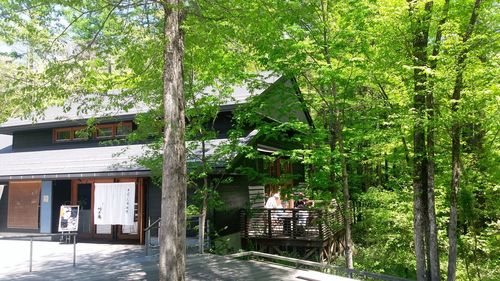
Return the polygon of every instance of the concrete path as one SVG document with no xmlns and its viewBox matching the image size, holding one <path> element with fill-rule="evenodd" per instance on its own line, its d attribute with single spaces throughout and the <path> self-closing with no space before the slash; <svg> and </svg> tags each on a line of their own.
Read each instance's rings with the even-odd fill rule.
<svg viewBox="0 0 500 281">
<path fill-rule="evenodd" d="M 135 245 L 99 244 L 83 243 L 78 243 L 76 247 L 77 251 L 77 267 L 72 267 L 73 245 L 58 244 L 58 242 L 34 241 L 33 264 L 33 272 L 29 273 L 29 241 L 0 240 L 0 280 L 76 280 L 80 281 L 97 280 L 158 280 L 158 256 L 145 257 L 143 246 Z M 313 271 L 300 270 L 272 264 L 253 261 L 243 261 L 221 256 L 211 255 L 187 255 L 187 280 L 200 281 L 225 280 L 277 280 L 342 281 L 351 279 L 342 278 Z"/>
</svg>

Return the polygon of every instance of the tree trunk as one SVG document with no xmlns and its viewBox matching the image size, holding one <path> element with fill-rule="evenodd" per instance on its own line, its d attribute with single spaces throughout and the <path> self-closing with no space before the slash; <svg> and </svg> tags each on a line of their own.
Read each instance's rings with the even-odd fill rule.
<svg viewBox="0 0 500 281">
<path fill-rule="evenodd" d="M 335 165 L 334 152 L 336 148 L 337 136 L 335 126 L 336 119 L 335 118 L 333 110 L 329 104 L 328 106 L 329 117 L 328 120 L 329 141 L 330 153 L 330 170 L 329 175 L 331 190 L 333 198 L 337 198 L 337 188 L 335 187 L 335 183 L 336 179 L 334 165 Z M 336 89 L 332 90 L 336 92 Z"/>
<path fill-rule="evenodd" d="M 183 84 L 183 69 L 182 64 L 184 51 L 183 36 L 180 29 L 181 21 L 181 11 L 176 8 L 182 4 L 177 0 L 167 0 L 164 6 L 164 33 L 165 39 L 163 79 L 164 86 L 163 93 L 165 114 L 164 112 L 165 129 L 164 134 L 163 163 L 161 225 L 159 265 L 160 280 L 185 280 L 185 243 L 186 219 L 185 215 L 186 201 L 186 170 L 185 141 L 184 137 L 185 131 L 184 99 Z"/>
<path fill-rule="evenodd" d="M 203 192 L 202 204 L 199 219 L 199 254 L 204 254 L 204 244 L 205 236 L 206 220 L 208 205 L 208 175 L 205 171 L 203 179 L 203 188 L 202 192 Z M 205 140 L 202 140 L 202 165 L 204 172 L 206 169 L 206 157 L 205 144 Z"/>
<path fill-rule="evenodd" d="M 204 245 L 205 237 L 206 221 L 208 205 L 208 194 L 207 189 L 204 189 L 203 192 L 202 207 L 200 212 L 199 221 L 199 242 L 198 240 L 199 246 L 199 254 L 204 254 Z M 204 181 L 206 181 L 205 178 Z"/>
<path fill-rule="evenodd" d="M 350 197 L 348 180 L 347 163 L 344 148 L 342 128 L 340 127 L 338 131 L 339 150 L 340 154 L 342 170 L 342 185 L 343 189 L 344 209 L 345 238 L 345 255 L 346 267 L 349 269 L 353 269 L 353 246 L 351 230 L 351 213 L 349 203 Z"/>
<path fill-rule="evenodd" d="M 456 63 L 457 73 L 452 98 L 452 114 L 453 116 L 451 136 L 452 140 L 452 176 L 450 190 L 450 214 L 448 234 L 449 242 L 449 253 L 448 262 L 447 281 L 454 281 L 456 277 L 457 243 L 457 197 L 460 181 L 460 139 L 461 127 L 457 112 L 459 109 L 459 103 L 461 96 L 461 92 L 463 89 L 463 73 L 465 66 L 465 62 L 468 52 L 468 48 L 465 46 L 459 55 Z M 464 46 L 471 36 L 477 21 L 478 13 L 481 4 L 481 0 L 476 0 L 474 5 L 469 23 L 466 31 L 462 39 Z"/>
<path fill-rule="evenodd" d="M 426 198 L 422 199 L 427 201 L 426 203 L 428 222 L 428 252 L 430 280 L 440 281 L 440 273 L 439 258 L 438 245 L 437 228 L 435 206 L 435 193 L 434 191 L 435 187 L 434 180 L 435 176 L 434 147 L 434 114 L 435 106 L 432 88 L 431 86 L 426 98 L 427 114 L 427 143 L 426 150 L 427 148 L 426 170 L 427 186 Z M 436 47 L 433 52 L 433 56 L 437 56 Z M 431 61 L 431 69 L 434 65 L 435 61 Z M 435 44 L 439 44 L 439 42 L 435 42 Z"/>
<path fill-rule="evenodd" d="M 430 280 L 434 280 L 439 281 L 440 279 L 439 253 L 438 248 L 437 225 L 436 219 L 435 204 L 434 179 L 435 174 L 434 151 L 434 129 L 432 124 L 433 120 L 433 113 L 434 107 L 432 93 L 430 93 L 428 97 L 430 101 L 428 105 L 428 122 L 427 147 L 427 193 L 426 191 L 427 198 L 423 199 L 427 201 L 428 232 L 429 230 L 428 239 L 428 248 Z"/>
<path fill-rule="evenodd" d="M 349 189 L 348 178 L 347 163 L 344 146 L 343 129 L 343 119 L 341 115 L 343 115 L 343 111 L 341 112 L 337 101 L 338 97 L 336 83 L 333 83 L 331 89 L 334 100 L 335 119 L 334 126 L 334 132 L 337 138 L 339 146 L 340 162 L 341 160 L 343 198 L 344 204 L 343 208 L 344 210 L 344 217 L 345 239 L 345 250 L 344 248 L 345 255 L 346 267 L 349 269 L 353 269 L 353 246 L 351 230 L 351 215 L 349 203 L 350 198 Z"/>
<path fill-rule="evenodd" d="M 414 224 L 414 234 L 417 276 L 418 281 L 426 280 L 426 227 L 424 224 L 428 217 L 427 215 L 426 200 L 424 201 L 423 197 L 426 193 L 427 179 L 423 178 L 423 172 L 427 170 L 425 163 L 426 154 L 425 145 L 425 109 L 426 86 L 427 78 L 423 68 L 427 67 L 427 49 L 430 17 L 432 9 L 432 2 L 426 2 L 424 15 L 415 16 L 415 3 L 409 0 L 410 10 L 410 15 L 413 19 L 413 48 L 414 70 L 413 76 L 414 84 L 414 94 L 413 99 L 415 114 L 413 132 L 414 149 L 413 170 L 413 187 L 414 197 L 413 202 Z"/>
</svg>

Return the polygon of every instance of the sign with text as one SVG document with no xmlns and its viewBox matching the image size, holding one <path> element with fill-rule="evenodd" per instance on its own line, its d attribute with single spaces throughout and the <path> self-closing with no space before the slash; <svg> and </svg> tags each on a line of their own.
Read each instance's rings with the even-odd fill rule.
<svg viewBox="0 0 500 281">
<path fill-rule="evenodd" d="M 79 206 L 77 205 L 62 205 L 60 209 L 60 214 L 59 218 L 58 231 L 61 232 L 78 231 L 79 213 Z"/>
</svg>

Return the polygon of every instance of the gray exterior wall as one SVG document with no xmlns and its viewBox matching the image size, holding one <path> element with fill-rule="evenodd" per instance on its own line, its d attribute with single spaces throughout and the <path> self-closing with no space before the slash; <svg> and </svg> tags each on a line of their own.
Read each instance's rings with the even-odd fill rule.
<svg viewBox="0 0 500 281">
<path fill-rule="evenodd" d="M 222 209 L 213 211 L 212 219 L 214 230 L 220 235 L 226 235 L 236 233 L 240 231 L 240 209 L 245 208 L 249 201 L 248 186 L 249 184 L 246 176 L 234 176 L 233 182 L 219 186 L 217 190 L 225 205 Z"/>
<path fill-rule="evenodd" d="M 8 201 L 8 183 L 4 182 L 0 182 L 0 184 L 5 185 L 2 196 L 0 200 L 0 231 L 5 231 L 7 227 L 7 221 Z"/>
<path fill-rule="evenodd" d="M 40 130 L 26 131 L 17 132 L 13 134 L 13 150 L 21 149 L 39 147 L 49 146 L 53 145 L 52 140 L 52 129 L 44 129 Z"/>
<path fill-rule="evenodd" d="M 149 226 L 149 223 L 152 223 L 161 217 L 161 186 L 159 187 L 153 184 L 153 183 L 150 179 L 145 183 L 146 191 L 146 205 L 145 224 L 145 228 Z M 153 229 L 151 235 L 156 236 L 157 234 L 157 230 Z"/>
</svg>

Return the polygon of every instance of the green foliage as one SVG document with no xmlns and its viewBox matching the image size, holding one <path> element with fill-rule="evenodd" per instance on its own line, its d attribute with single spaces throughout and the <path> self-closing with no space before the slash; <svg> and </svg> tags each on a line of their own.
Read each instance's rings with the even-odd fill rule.
<svg viewBox="0 0 500 281">
<path fill-rule="evenodd" d="M 199 151 L 201 142 L 209 143 L 218 135 L 212 126 L 219 106 L 229 100 L 233 85 L 246 81 L 257 89 L 263 87 L 251 79 L 262 69 L 295 79 L 315 125 L 311 128 L 291 114 L 301 103 L 285 99 L 286 88 L 275 88 L 238 110 L 234 120 L 238 127 L 231 134 L 231 142 L 201 161 L 199 153 L 191 153 L 190 183 L 196 187 L 193 213 L 198 211 L 205 194 L 211 198 L 210 206 L 220 208 L 215 186 L 232 179 L 224 175 L 209 179 L 207 187 L 200 183 L 214 171 L 212 165 L 239 155 L 235 163 L 271 163 L 280 158 L 286 158 L 305 167 L 305 185 L 299 188 L 311 199 L 325 200 L 340 199 L 342 158 L 347 159 L 351 199 L 367 204 L 354 231 L 356 246 L 355 263 L 358 268 L 413 278 L 415 273 L 412 236 L 411 175 L 413 153 L 412 128 L 414 124 L 412 35 L 415 25 L 409 14 L 408 1 L 382 0 L 341 1 L 319 0 L 261 1 L 221 0 L 209 1 L 189 1 L 184 27 L 186 53 L 184 67 L 188 128 L 189 152 Z M 13 115 L 35 119 L 50 105 L 68 105 L 68 98 L 86 102 L 77 110 L 84 112 L 94 109 L 129 109 L 135 105 L 146 105 L 150 111 L 137 117 L 138 130 L 129 136 L 130 142 L 147 141 L 148 148 L 139 162 L 150 170 L 158 186 L 161 181 L 163 134 L 162 86 L 163 54 L 162 11 L 155 1 L 48 1 L 32 0 L 14 1 L 0 0 L 0 40 L 12 49 L 0 56 L 0 103 L 0 122 Z M 494 280 L 499 274 L 499 216 L 500 148 L 498 138 L 500 123 L 498 40 L 499 5 L 495 1 L 487 0 L 482 2 L 478 24 L 470 40 L 464 43 L 461 37 L 466 30 L 474 0 L 451 1 L 439 55 L 429 59 L 437 61 L 437 68 L 422 67 L 428 78 L 426 83 L 435 100 L 435 118 L 430 121 L 435 129 L 436 203 L 442 271 L 446 268 L 451 150 L 450 125 L 454 117 L 462 123 L 462 179 L 459 194 L 459 255 L 457 278 L 461 280 Z M 459 111 L 452 115 L 450 97 L 455 82 L 457 57 L 466 48 L 469 52 L 464 70 L 464 85 Z M 258 138 L 270 144 L 280 141 L 287 147 L 268 156 L 257 153 L 253 143 L 241 145 L 240 139 L 255 127 L 259 132 Z M 246 167 L 236 170 L 261 183 L 278 185 L 295 179 L 286 174 L 279 178 L 268 177 L 261 170 Z M 434 1 L 427 54 L 431 54 L 444 2 Z M 341 155 L 335 144 L 337 135 L 332 127 L 338 120 L 344 137 L 345 154 Z M 426 1 L 414 1 L 416 13 L 421 13 Z M 279 126 L 262 116 L 282 120 Z M 289 106 L 276 108 L 276 100 Z"/>
<path fill-rule="evenodd" d="M 400 190 L 397 192 L 378 190 L 377 188 L 371 188 L 357 199 L 361 206 L 359 216 L 361 216 L 361 221 L 355 225 L 354 238 L 356 242 L 356 262 L 363 266 L 367 270 L 392 275 L 401 276 L 407 278 L 415 278 L 415 263 L 413 253 L 413 248 L 412 193 L 408 190 Z"/>
</svg>

